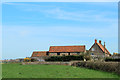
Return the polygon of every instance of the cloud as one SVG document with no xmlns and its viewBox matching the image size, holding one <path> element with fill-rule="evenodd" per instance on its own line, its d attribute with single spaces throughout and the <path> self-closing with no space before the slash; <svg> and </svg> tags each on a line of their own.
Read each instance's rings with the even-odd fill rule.
<svg viewBox="0 0 120 80">
<path fill-rule="evenodd" d="M 44 15 L 45 17 L 50 18 L 62 20 L 70 20 L 74 21 L 87 22 L 103 22 L 107 23 L 106 22 L 110 23 L 113 22 L 117 22 L 117 17 L 116 19 L 117 16 L 117 12 L 109 11 L 110 12 L 104 11 L 105 12 L 94 10 L 81 10 L 77 9 L 76 11 L 72 11 L 72 8 L 71 11 L 68 11 L 67 8 L 60 6 L 59 7 L 54 5 L 40 5 L 36 4 L 20 3 L 11 3 L 7 2 L 3 4 L 14 5 L 21 5 L 21 9 L 25 11 L 34 12 L 36 12 Z M 112 18 L 108 17 L 111 16 L 116 16 L 116 17 Z M 100 3 L 102 4 L 100 5 L 106 5 L 104 4 Z M 95 5 L 95 3 L 90 3 L 93 4 Z"/>
<path fill-rule="evenodd" d="M 55 8 L 57 9 L 52 9 L 48 10 L 50 9 L 41 11 L 39 12 L 42 12 L 49 17 L 58 19 L 69 20 L 77 21 L 90 22 L 97 22 L 95 21 L 99 22 L 97 21 L 104 22 L 117 22 L 117 19 L 116 18 L 112 18 L 106 17 L 105 16 L 109 15 L 105 13 L 107 13 L 108 12 L 100 13 L 95 13 L 98 12 L 94 10 L 82 11 L 77 11 L 75 12 L 62 10 L 59 8 Z M 113 16 L 114 14 L 115 16 L 115 13 L 113 14 L 114 13 L 112 12 L 110 13 L 108 14 L 110 15 L 112 13 Z"/>
<path fill-rule="evenodd" d="M 53 27 L 47 26 L 47 29 L 43 27 L 29 27 L 34 29 L 27 29 L 25 27 L 25 31 L 24 29 L 17 29 L 19 30 L 15 32 L 20 32 L 18 33 L 22 36 L 26 36 L 30 34 L 30 35 L 35 34 L 44 35 L 48 35 L 50 34 L 54 36 L 56 35 L 56 36 L 58 35 L 63 36 L 61 35 L 66 36 L 71 36 L 75 37 L 75 36 L 77 37 L 84 36 L 88 37 L 88 35 L 92 37 L 92 36 L 95 37 L 99 36 L 104 37 L 113 37 L 117 35 L 111 34 L 111 32 L 115 32 L 115 33 L 117 32 L 113 31 L 114 26 L 116 31 L 117 28 L 115 26 L 117 26 L 117 21 L 118 23 L 117 17 L 109 17 L 109 15 L 112 16 L 117 16 L 117 12 L 113 12 L 109 11 L 111 12 L 103 11 L 104 12 L 98 11 L 97 13 L 97 10 L 80 10 L 78 9 L 74 11 L 65 9 L 62 6 L 62 9 L 59 5 L 59 7 L 54 5 L 55 6 L 47 5 L 34 4 L 22 3 L 6 3 L 4 4 L 15 5 L 26 5 L 22 7 L 24 8 L 20 8 L 23 10 L 31 12 L 35 12 L 44 14 L 45 17 L 50 18 L 58 19 L 63 20 L 69 20 L 73 21 L 84 22 L 89 23 L 87 22 L 97 23 L 95 22 L 103 23 L 103 26 L 102 27 L 98 25 L 93 26 L 89 27 L 91 26 L 79 26 L 74 28 L 73 26 L 69 27 L 65 26 L 57 26 Z M 104 24 L 106 24 L 107 22 L 109 27 L 104 26 Z M 33 30 L 36 32 L 31 31 Z M 55 33 L 57 34 L 52 34 Z M 27 30 L 31 30 L 29 31 Z M 33 32 L 31 33 L 29 32 Z M 44 33 L 45 32 L 47 33 Z M 61 33 L 62 32 L 64 33 Z M 42 34 L 43 33 L 45 34 Z M 112 35 L 109 35 L 110 34 Z"/>
<path fill-rule="evenodd" d="M 99 11 L 98 13 L 97 10 L 86 10 L 88 11 L 83 10 L 71 11 L 67 11 L 69 10 L 62 8 L 61 10 L 61 7 L 58 7 L 54 6 L 50 7 L 49 5 L 47 6 L 48 5 L 44 6 L 42 5 L 26 4 L 28 6 L 28 5 L 33 7 L 29 8 L 25 7 L 27 8 L 24 8 L 24 10 L 33 12 L 35 11 L 43 14 L 47 17 L 56 19 L 67 20 L 79 21 L 86 22 L 117 22 L 117 18 L 114 18 L 105 17 L 109 15 L 111 16 L 115 16 L 116 14 L 116 17 L 117 17 L 117 12 L 111 12 L 113 11 L 109 12 L 106 11 L 102 12 Z"/>
<path fill-rule="evenodd" d="M 112 48 L 111 45 L 112 43 L 114 47 L 112 51 L 117 51 L 117 45 L 116 47 L 117 41 L 116 43 L 118 36 L 118 31 L 117 18 L 115 17 L 117 12 L 111 12 L 113 11 L 107 12 L 103 11 L 103 12 L 98 11 L 98 12 L 95 10 L 89 10 L 85 11 L 85 10 L 78 11 L 78 8 L 77 11 L 71 11 L 71 9 L 69 10 L 63 8 L 64 6 L 62 8 L 57 6 L 41 5 L 32 4 L 20 3 L 7 3 L 7 5 L 15 5 L 15 7 L 16 9 L 18 5 L 20 10 L 31 12 L 42 13 L 45 17 L 54 19 L 65 20 L 67 21 L 68 20 L 80 22 L 86 22 L 85 24 L 86 26 L 78 24 L 77 26 L 72 25 L 70 26 L 65 26 L 63 23 L 63 26 L 58 26 L 60 25 L 55 24 L 55 26 L 48 25 L 43 27 L 43 26 L 39 24 L 39 26 L 31 26 L 31 24 L 27 24 L 30 26 L 25 26 L 24 24 L 16 25 L 18 26 L 10 25 L 12 26 L 5 24 L 7 25 L 3 27 L 3 33 L 4 47 L 4 55 L 12 55 L 14 53 L 17 57 L 19 53 L 20 55 L 18 56 L 25 56 L 26 53 L 31 53 L 31 51 L 36 50 L 36 47 L 39 50 L 46 49 L 49 45 L 53 44 L 54 45 L 59 44 L 57 45 L 66 44 L 70 44 L 68 43 L 74 44 L 74 43 L 78 44 L 83 40 L 84 41 L 88 41 L 88 44 L 86 44 L 87 47 L 91 38 L 105 39 L 109 39 L 109 47 Z M 95 25 L 94 26 L 88 25 L 90 24 L 92 23 L 90 22 L 95 23 Z M 100 23 L 102 22 L 102 26 L 100 26 Z M 113 16 L 114 17 L 109 17 L 109 15 Z M 97 21 L 99 24 L 96 24 Z M 29 20 L 28 17 L 27 20 Z M 25 22 L 24 19 L 23 21 Z M 39 20 L 38 22 L 40 23 Z M 88 23 L 89 21 L 90 23 Z M 74 22 L 73 24 L 75 24 Z M 83 39 L 81 40 L 79 39 Z M 6 56 L 8 57 L 10 56 Z M 25 19 L 25 16 L 24 17 Z M 106 24 L 107 23 L 109 24 Z"/>
</svg>

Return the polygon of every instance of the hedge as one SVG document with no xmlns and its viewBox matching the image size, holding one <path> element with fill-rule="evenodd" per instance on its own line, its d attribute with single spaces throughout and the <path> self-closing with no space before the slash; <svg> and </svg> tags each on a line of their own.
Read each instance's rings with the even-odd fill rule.
<svg viewBox="0 0 120 80">
<path fill-rule="evenodd" d="M 47 61 L 66 61 L 79 60 L 84 60 L 84 56 L 83 55 L 73 56 L 75 55 L 71 55 L 67 56 L 52 56 L 44 60 Z"/>
<path fill-rule="evenodd" d="M 78 67 L 83 67 L 97 70 L 105 71 L 110 72 L 114 72 L 120 75 L 120 63 L 118 62 L 91 62 L 85 61 L 87 62 L 82 61 L 82 62 L 73 63 L 72 65 Z"/>
<path fill-rule="evenodd" d="M 120 62 L 120 58 L 115 59 L 111 58 L 106 58 L 105 60 L 106 62 L 111 61 Z"/>
</svg>

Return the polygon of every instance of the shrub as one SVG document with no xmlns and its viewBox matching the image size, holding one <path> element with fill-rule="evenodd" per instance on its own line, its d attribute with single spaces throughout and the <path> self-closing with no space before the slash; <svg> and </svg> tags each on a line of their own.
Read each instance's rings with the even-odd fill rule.
<svg viewBox="0 0 120 80">
<path fill-rule="evenodd" d="M 31 62 L 39 61 L 37 59 L 31 59 Z"/>
<path fill-rule="evenodd" d="M 119 67 L 120 63 L 118 62 L 82 62 L 84 61 L 81 62 L 73 63 L 73 66 L 82 67 L 84 67 L 92 69 L 105 71 L 110 72 L 114 72 L 120 75 L 120 65 Z"/>
<path fill-rule="evenodd" d="M 67 56 L 52 56 L 44 60 L 47 61 L 66 61 L 79 60 L 84 60 L 84 56 L 83 55 L 73 56 L 75 55 L 71 55 Z"/>
<path fill-rule="evenodd" d="M 120 62 L 120 58 L 115 59 L 111 58 L 105 58 L 105 60 L 106 62 L 111 61 Z"/>
</svg>

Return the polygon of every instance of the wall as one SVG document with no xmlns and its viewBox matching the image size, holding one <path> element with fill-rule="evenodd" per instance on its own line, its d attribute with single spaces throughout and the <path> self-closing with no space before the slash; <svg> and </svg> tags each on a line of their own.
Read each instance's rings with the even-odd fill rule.
<svg viewBox="0 0 120 80">
<path fill-rule="evenodd" d="M 49 56 L 57 56 L 57 53 L 49 53 Z"/>
<path fill-rule="evenodd" d="M 65 55 L 65 56 L 69 55 L 67 52 L 64 52 L 60 53 L 60 55 L 57 55 L 57 53 L 49 53 L 49 56 L 61 56 Z M 79 54 L 78 54 L 78 52 L 71 52 L 70 55 L 79 55 L 80 53 L 81 55 L 80 51 Z"/>
<path fill-rule="evenodd" d="M 93 44 L 95 45 L 93 46 L 92 47 L 89 51 L 90 51 L 90 55 L 92 53 L 95 55 L 104 55 L 104 54 L 97 44 Z M 94 51 L 92 51 L 92 48 L 94 48 Z"/>
<path fill-rule="evenodd" d="M 78 55 L 81 53 L 78 54 L 77 52 L 75 53 L 70 53 L 70 55 Z"/>
<path fill-rule="evenodd" d="M 71 65 L 71 62 L 24 62 L 21 64 L 25 65 L 36 64 L 42 64 L 55 65 Z"/>
<path fill-rule="evenodd" d="M 60 53 L 60 56 L 64 56 L 63 55 L 67 56 L 69 54 L 67 53 Z"/>
</svg>

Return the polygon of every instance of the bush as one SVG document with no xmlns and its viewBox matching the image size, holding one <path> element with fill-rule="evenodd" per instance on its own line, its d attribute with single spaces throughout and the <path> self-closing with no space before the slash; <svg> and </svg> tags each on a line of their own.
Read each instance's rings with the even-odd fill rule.
<svg viewBox="0 0 120 80">
<path fill-rule="evenodd" d="M 114 72 L 120 75 L 120 65 L 119 67 L 120 63 L 118 62 L 82 62 L 84 61 L 81 62 L 73 63 L 73 66 L 82 67 L 84 67 L 92 69 L 105 71 L 110 72 Z"/>
<path fill-rule="evenodd" d="M 39 61 L 37 59 L 31 59 L 31 62 Z"/>
<path fill-rule="evenodd" d="M 120 58 L 115 59 L 111 58 L 106 58 L 105 60 L 106 62 L 111 61 L 120 62 Z"/>
<path fill-rule="evenodd" d="M 73 56 L 75 55 L 71 55 L 67 56 L 52 56 L 44 60 L 47 61 L 66 61 L 79 60 L 84 60 L 84 56 L 83 55 Z"/>
</svg>

